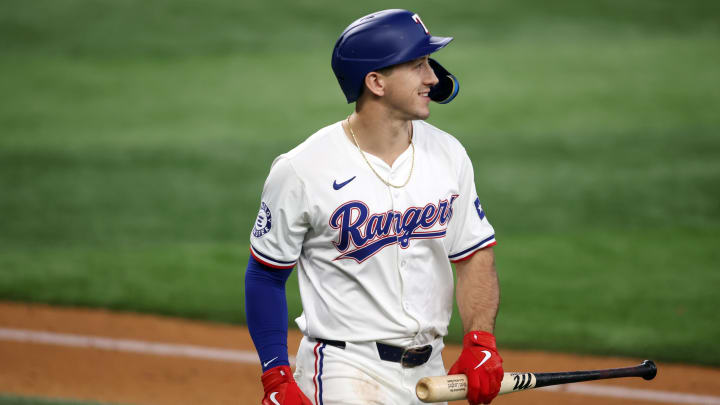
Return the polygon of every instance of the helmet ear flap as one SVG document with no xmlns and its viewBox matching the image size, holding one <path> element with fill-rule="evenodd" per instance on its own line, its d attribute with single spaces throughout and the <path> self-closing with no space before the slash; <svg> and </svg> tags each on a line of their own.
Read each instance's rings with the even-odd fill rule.
<svg viewBox="0 0 720 405">
<path fill-rule="evenodd" d="M 429 63 L 439 81 L 437 84 L 430 89 L 429 96 L 432 100 L 440 104 L 446 104 L 453 100 L 457 95 L 459 91 L 459 82 L 455 76 L 448 72 L 445 68 L 432 58 L 429 58 Z"/>
</svg>

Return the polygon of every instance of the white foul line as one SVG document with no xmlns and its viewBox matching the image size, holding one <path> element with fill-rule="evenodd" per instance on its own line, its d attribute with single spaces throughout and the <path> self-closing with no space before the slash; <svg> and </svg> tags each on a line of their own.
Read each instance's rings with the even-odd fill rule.
<svg viewBox="0 0 720 405">
<path fill-rule="evenodd" d="M 258 356 L 255 352 L 227 349 L 222 349 L 199 346 L 149 342 L 136 340 L 109 338 L 100 337 L 16 329 L 0 328 L 0 339 L 25 343 L 32 343 L 83 348 L 93 348 L 106 350 L 147 354 L 162 356 L 174 356 L 195 358 L 200 359 L 251 364 L 259 364 Z M 290 362 L 294 364 L 294 359 L 291 355 Z"/>
<path fill-rule="evenodd" d="M 199 346 L 148 342 L 136 340 L 110 338 L 6 328 L 0 328 L 0 340 L 83 348 L 88 348 L 164 356 L 175 356 L 201 359 L 250 364 L 259 364 L 259 360 L 255 352 L 227 349 L 221 349 Z M 607 397 L 679 404 L 720 405 L 720 397 L 652 390 L 617 387 L 582 383 L 577 383 L 540 388 L 548 391 Z M 291 356 L 289 362 L 294 363 L 295 359 Z"/>
<path fill-rule="evenodd" d="M 573 384 L 569 384 L 539 388 L 542 390 L 596 396 L 630 399 L 679 404 L 717 405 L 720 404 L 720 397 L 663 391 L 620 387 L 603 385 L 597 385 L 585 383 L 577 383 Z"/>
</svg>

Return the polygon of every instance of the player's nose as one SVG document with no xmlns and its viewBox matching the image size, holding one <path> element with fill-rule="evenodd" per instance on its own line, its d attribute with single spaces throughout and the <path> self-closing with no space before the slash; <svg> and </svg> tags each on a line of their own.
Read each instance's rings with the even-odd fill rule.
<svg viewBox="0 0 720 405">
<path fill-rule="evenodd" d="M 439 83 L 439 80 L 435 74 L 433 69 L 428 65 L 428 69 L 426 69 L 426 74 L 424 78 L 424 84 L 428 85 L 432 87 Z"/>
</svg>

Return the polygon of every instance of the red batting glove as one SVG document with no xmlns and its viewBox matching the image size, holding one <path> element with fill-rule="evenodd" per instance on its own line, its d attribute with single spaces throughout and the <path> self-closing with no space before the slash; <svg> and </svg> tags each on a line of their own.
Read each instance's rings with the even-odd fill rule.
<svg viewBox="0 0 720 405">
<path fill-rule="evenodd" d="M 310 401 L 302 392 L 293 377 L 289 366 L 277 366 L 266 371 L 262 376 L 262 382 L 264 387 L 265 395 L 262 401 L 262 405 L 312 405 Z"/>
<path fill-rule="evenodd" d="M 465 374 L 468 379 L 468 391 L 467 398 L 470 405 L 488 404 L 497 396 L 503 378 L 502 359 L 497 351 L 495 337 L 491 333 L 480 331 L 471 331 L 464 336 L 463 343 L 463 349 L 459 358 L 450 369 L 449 374 Z"/>
</svg>

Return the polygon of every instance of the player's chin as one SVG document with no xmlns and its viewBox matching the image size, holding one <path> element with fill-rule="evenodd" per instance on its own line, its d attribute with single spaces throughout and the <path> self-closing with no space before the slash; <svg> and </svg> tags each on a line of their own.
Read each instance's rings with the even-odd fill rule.
<svg viewBox="0 0 720 405">
<path fill-rule="evenodd" d="M 425 105 L 415 110 L 417 111 L 416 112 L 416 119 L 424 120 L 428 118 L 430 116 L 430 112 L 429 105 Z"/>
<path fill-rule="evenodd" d="M 405 119 L 412 120 L 423 120 L 427 119 L 430 115 L 429 98 L 426 100 L 416 100 L 410 103 L 406 103 L 402 108 L 403 115 L 405 116 Z"/>
</svg>

